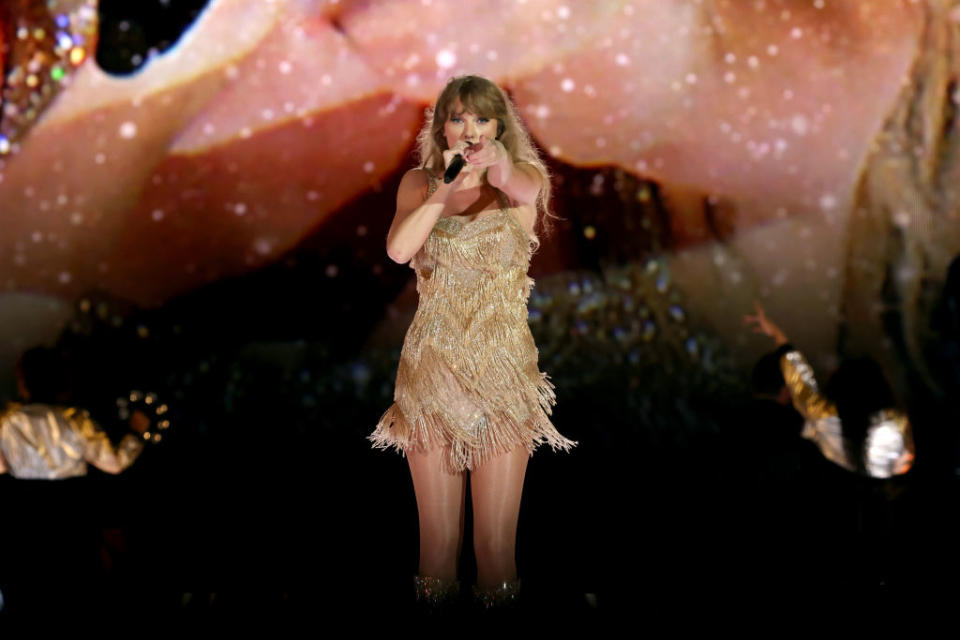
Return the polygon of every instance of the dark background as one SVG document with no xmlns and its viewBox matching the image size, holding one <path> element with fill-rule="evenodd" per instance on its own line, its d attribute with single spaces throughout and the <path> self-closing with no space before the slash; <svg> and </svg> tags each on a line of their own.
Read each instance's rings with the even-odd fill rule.
<svg viewBox="0 0 960 640">
<path fill-rule="evenodd" d="M 77 303 L 74 319 L 56 346 L 72 365 L 74 400 L 120 437 L 114 402 L 132 389 L 152 390 L 172 407 L 173 425 L 166 438 L 119 477 L 92 470 L 88 477 L 48 483 L 1 477 L 0 582 L 7 621 L 27 622 L 39 611 L 64 610 L 97 617 L 233 623 L 249 620 L 361 619 L 373 612 L 384 620 L 411 619 L 417 540 L 416 504 L 405 460 L 394 453 L 373 451 L 365 439 L 391 401 L 402 332 L 412 312 L 409 268 L 382 261 L 383 227 L 356 234 L 356 211 L 390 207 L 402 171 L 339 212 L 296 249 L 265 269 L 204 288 L 147 311 L 92 290 Z M 689 317 L 657 254 L 672 243 L 655 186 L 604 167 L 589 170 L 554 164 L 560 218 L 550 249 L 577 260 L 560 273 L 535 263 L 531 323 L 545 369 L 557 385 L 556 428 L 581 444 L 569 455 L 540 450 L 530 461 L 521 511 L 518 556 L 526 613 L 538 620 L 597 620 L 638 614 L 656 619 L 675 606 L 762 599 L 800 605 L 792 593 L 812 593 L 842 605 L 857 594 L 890 599 L 951 583 L 957 568 L 957 415 L 949 394 L 956 389 L 956 324 L 951 324 L 949 291 L 937 313 L 943 342 L 931 355 L 948 393 L 938 396 L 917 383 L 905 399 L 922 455 L 908 476 L 889 482 L 861 480 L 824 461 L 788 412 L 751 398 L 748 362 L 740 362 L 695 318 Z M 101 3 L 102 40 L 96 62 L 113 74 L 135 73 L 150 48 L 168 49 L 205 3 Z M 474 568 L 468 532 L 463 555 L 463 581 L 469 585 Z M 590 190 L 599 174 L 616 187 L 598 195 Z"/>
</svg>

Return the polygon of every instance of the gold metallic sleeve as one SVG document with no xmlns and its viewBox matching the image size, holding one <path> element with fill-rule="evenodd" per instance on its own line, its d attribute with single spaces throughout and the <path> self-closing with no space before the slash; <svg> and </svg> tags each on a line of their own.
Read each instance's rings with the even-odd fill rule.
<svg viewBox="0 0 960 640">
<path fill-rule="evenodd" d="M 792 350 L 783 355 L 780 360 L 781 368 L 786 385 L 791 395 L 794 406 L 807 421 L 816 421 L 836 415 L 836 408 L 819 391 L 812 369 L 800 351 Z"/>
<path fill-rule="evenodd" d="M 108 473 L 118 473 L 129 467 L 136 459 L 143 450 L 144 444 L 142 440 L 133 434 L 127 434 L 116 448 L 112 444 L 106 434 L 90 417 L 86 411 L 75 409 L 67 409 L 65 415 L 79 434 L 83 443 L 84 457 L 87 462 Z"/>
</svg>

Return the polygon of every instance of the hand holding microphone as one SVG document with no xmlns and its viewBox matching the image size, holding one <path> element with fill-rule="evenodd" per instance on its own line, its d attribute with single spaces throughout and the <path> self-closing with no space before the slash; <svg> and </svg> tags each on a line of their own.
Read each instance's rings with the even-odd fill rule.
<svg viewBox="0 0 960 640">
<path fill-rule="evenodd" d="M 465 151 L 471 147 L 471 143 L 465 141 L 461 141 L 453 148 L 443 152 L 444 159 L 447 164 L 443 179 L 445 184 L 449 184 L 455 180 L 468 163 L 464 156 Z"/>
</svg>

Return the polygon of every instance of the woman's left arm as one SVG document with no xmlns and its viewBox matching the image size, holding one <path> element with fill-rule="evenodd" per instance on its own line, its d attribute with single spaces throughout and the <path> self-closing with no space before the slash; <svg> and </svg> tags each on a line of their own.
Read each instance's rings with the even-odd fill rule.
<svg viewBox="0 0 960 640">
<path fill-rule="evenodd" d="M 497 140 L 489 140 L 481 135 L 480 142 L 467 150 L 467 161 L 479 168 L 487 168 L 487 179 L 490 184 L 503 192 L 513 201 L 523 205 L 533 205 L 541 188 L 542 178 L 538 170 L 528 163 L 514 163 L 501 142 Z"/>
</svg>

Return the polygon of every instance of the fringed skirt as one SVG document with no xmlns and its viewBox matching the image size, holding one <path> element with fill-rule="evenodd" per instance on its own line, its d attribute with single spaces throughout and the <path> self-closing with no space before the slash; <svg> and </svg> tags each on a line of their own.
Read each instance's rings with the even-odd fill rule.
<svg viewBox="0 0 960 640">
<path fill-rule="evenodd" d="M 455 473 L 482 465 L 486 460 L 522 447 L 531 454 L 545 442 L 555 450 L 567 451 L 577 443 L 560 435 L 549 418 L 555 399 L 554 388 L 547 375 L 538 370 L 535 350 L 520 357 L 503 349 L 494 349 L 483 356 L 458 362 L 429 347 L 414 351 L 406 343 L 398 371 L 394 403 L 384 413 L 370 439 L 377 448 L 394 448 L 403 455 L 409 451 L 424 451 L 439 447 L 446 451 L 445 470 Z M 419 359 L 412 356 L 418 351 Z"/>
</svg>

